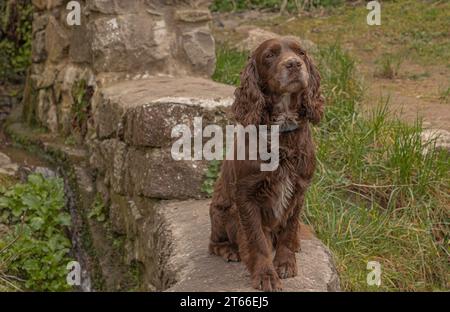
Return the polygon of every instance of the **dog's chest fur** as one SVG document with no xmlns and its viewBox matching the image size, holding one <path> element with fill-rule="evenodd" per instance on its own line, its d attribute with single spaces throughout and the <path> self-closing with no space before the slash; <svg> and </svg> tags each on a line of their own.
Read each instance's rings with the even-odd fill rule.
<svg viewBox="0 0 450 312">
<path fill-rule="evenodd" d="M 280 221 L 288 209 L 294 196 L 295 186 L 294 181 L 296 181 L 295 173 L 295 169 L 292 163 L 289 159 L 285 159 L 280 162 L 279 168 L 277 170 L 277 179 L 278 183 L 274 187 L 274 191 L 276 199 L 272 207 L 275 218 Z M 291 121 L 296 121 L 296 113 L 291 106 L 291 94 L 286 94 L 281 98 L 280 102 L 276 104 L 274 108 L 275 116 L 275 123 L 281 124 Z M 282 136 L 287 134 L 280 134 Z"/>
<path fill-rule="evenodd" d="M 287 211 L 290 206 L 294 196 L 295 186 L 294 182 L 296 178 L 295 177 L 295 172 L 293 166 L 288 162 L 287 162 L 279 166 L 279 180 L 275 188 L 276 195 L 276 199 L 274 204 L 272 208 L 274 215 L 277 220 L 281 220 Z"/>
</svg>

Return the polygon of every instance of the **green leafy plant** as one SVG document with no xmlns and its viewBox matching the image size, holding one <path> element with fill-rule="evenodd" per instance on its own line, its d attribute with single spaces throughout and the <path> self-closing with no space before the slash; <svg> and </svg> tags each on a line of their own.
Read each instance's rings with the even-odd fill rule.
<svg viewBox="0 0 450 312">
<path fill-rule="evenodd" d="M 80 133 L 83 138 L 87 132 L 88 121 L 90 117 L 91 111 L 91 105 L 90 100 L 93 94 L 93 88 L 90 86 L 88 86 L 86 80 L 82 79 L 77 81 L 73 84 L 72 91 L 73 102 L 72 109 L 72 128 Z"/>
<path fill-rule="evenodd" d="M 25 288 L 37 291 L 55 291 L 68 290 L 72 287 L 66 283 L 66 264 L 72 260 L 69 255 L 71 244 L 65 233 L 71 222 L 70 214 L 63 211 L 65 205 L 63 181 L 58 178 L 45 178 L 38 174 L 30 174 L 26 183 L 15 185 L 0 194 L 0 222 L 11 225 L 12 231 L 5 236 L 0 238 L 0 262 L 8 263 L 6 270 L 11 274 L 18 276 L 23 283 Z"/>
<path fill-rule="evenodd" d="M 0 8 L 1 15 L 0 20 L 0 77 L 6 80 L 11 79 L 15 80 L 19 77 L 24 76 L 27 69 L 31 62 L 32 21 L 33 7 L 30 0 L 19 0 L 15 1 L 1 1 Z"/>
<path fill-rule="evenodd" d="M 206 177 L 202 185 L 202 191 L 211 196 L 213 192 L 215 182 L 218 176 L 220 171 L 221 161 L 217 160 L 213 160 L 209 162 L 209 163 L 206 174 Z"/>
<path fill-rule="evenodd" d="M 105 206 L 100 194 L 97 194 L 95 200 L 92 205 L 90 212 L 88 213 L 88 217 L 92 219 L 94 219 L 99 222 L 104 222 L 106 219 Z"/>
</svg>

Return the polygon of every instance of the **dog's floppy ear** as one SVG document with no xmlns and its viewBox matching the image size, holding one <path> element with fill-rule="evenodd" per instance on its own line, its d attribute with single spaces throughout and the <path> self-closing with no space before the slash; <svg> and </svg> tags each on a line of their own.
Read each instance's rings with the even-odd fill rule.
<svg viewBox="0 0 450 312">
<path fill-rule="evenodd" d="M 257 125 L 263 122 L 263 117 L 266 104 L 264 96 L 259 85 L 259 78 L 254 57 L 251 57 L 248 61 L 247 65 L 241 73 L 240 80 L 240 85 L 235 92 L 235 99 L 231 109 L 236 121 L 244 126 L 251 124 Z"/>
<path fill-rule="evenodd" d="M 321 79 L 320 74 L 314 62 L 310 56 L 306 55 L 305 60 L 309 75 L 308 87 L 303 96 L 303 104 L 306 111 L 306 116 L 308 120 L 315 124 L 319 123 L 323 116 L 324 112 L 324 98 L 321 93 L 320 86 Z"/>
</svg>

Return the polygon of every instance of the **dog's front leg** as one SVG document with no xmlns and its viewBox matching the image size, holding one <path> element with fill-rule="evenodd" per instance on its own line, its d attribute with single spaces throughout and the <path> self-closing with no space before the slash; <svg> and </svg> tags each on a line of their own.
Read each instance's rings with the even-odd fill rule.
<svg viewBox="0 0 450 312">
<path fill-rule="evenodd" d="M 303 194 L 298 200 L 293 202 L 293 214 L 287 221 L 286 226 L 279 232 L 276 247 L 276 252 L 274 260 L 274 265 L 279 277 L 283 279 L 291 277 L 297 276 L 298 272 L 297 267 L 295 253 L 300 250 L 300 229 L 299 214 L 301 205 L 303 201 Z"/>
<path fill-rule="evenodd" d="M 272 262 L 272 248 L 270 234 L 263 231 L 260 208 L 257 200 L 255 197 L 256 191 L 249 188 L 249 185 L 242 184 L 242 186 L 237 193 L 237 203 L 239 214 L 239 241 L 239 248 L 242 259 L 251 273 L 253 287 L 265 291 L 278 291 L 282 289 L 280 280 Z"/>
</svg>

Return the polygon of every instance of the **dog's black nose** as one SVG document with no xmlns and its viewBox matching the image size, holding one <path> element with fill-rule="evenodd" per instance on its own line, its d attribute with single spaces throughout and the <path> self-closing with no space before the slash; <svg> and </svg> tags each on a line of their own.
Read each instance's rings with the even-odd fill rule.
<svg viewBox="0 0 450 312">
<path fill-rule="evenodd" d="M 299 68 L 301 65 L 301 61 L 296 58 L 291 58 L 287 60 L 286 59 L 284 66 L 289 69 L 294 68 Z"/>
</svg>

